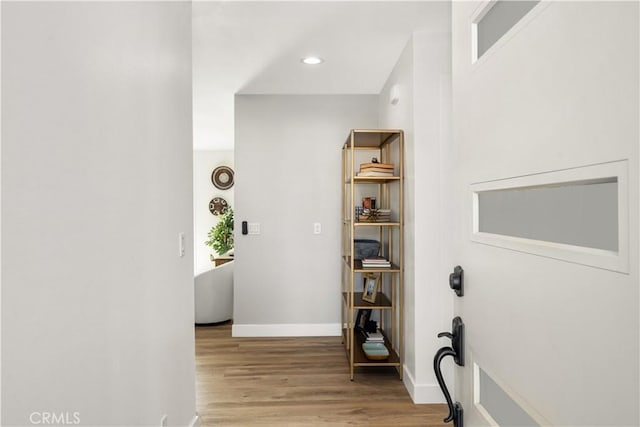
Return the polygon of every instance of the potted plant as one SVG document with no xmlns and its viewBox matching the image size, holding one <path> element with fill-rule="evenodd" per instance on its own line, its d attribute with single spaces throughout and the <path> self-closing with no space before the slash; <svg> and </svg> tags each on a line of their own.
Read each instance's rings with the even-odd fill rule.
<svg viewBox="0 0 640 427">
<path fill-rule="evenodd" d="M 219 221 L 216 226 L 212 227 L 208 234 L 208 240 L 204 243 L 212 248 L 220 257 L 227 254 L 234 249 L 234 236 L 233 232 L 234 228 L 234 214 L 233 209 L 229 207 L 219 216 Z"/>
</svg>

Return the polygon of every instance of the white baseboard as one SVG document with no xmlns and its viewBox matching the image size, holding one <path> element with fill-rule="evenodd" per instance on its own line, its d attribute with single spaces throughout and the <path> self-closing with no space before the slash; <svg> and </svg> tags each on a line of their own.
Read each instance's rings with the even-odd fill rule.
<svg viewBox="0 0 640 427">
<path fill-rule="evenodd" d="M 412 374 L 405 364 L 404 369 L 403 382 L 412 399 L 415 404 L 424 404 L 445 403 L 444 396 L 437 383 L 417 384 Z"/>
<path fill-rule="evenodd" d="M 325 336 L 341 336 L 341 328 L 340 323 L 333 323 L 329 324 L 267 324 L 263 325 L 249 324 L 232 324 L 232 337 L 298 337 Z"/>
<path fill-rule="evenodd" d="M 196 414 L 191 421 L 188 426 L 189 427 L 200 427 L 201 423 L 200 424 L 200 419 L 198 414 Z"/>
</svg>

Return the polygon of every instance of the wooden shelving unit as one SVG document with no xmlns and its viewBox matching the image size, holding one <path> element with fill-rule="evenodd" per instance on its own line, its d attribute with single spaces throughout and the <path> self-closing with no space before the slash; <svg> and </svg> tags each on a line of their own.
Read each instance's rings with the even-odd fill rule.
<svg viewBox="0 0 640 427">
<path fill-rule="evenodd" d="M 342 235 L 342 313 L 343 339 L 350 368 L 350 379 L 354 380 L 355 367 L 372 367 L 391 366 L 396 368 L 401 380 L 403 375 L 402 361 L 403 347 L 403 239 L 403 192 L 404 186 L 403 153 L 404 134 L 402 130 L 352 130 L 343 146 L 342 153 L 343 188 L 342 195 L 343 218 Z M 376 313 L 376 319 L 384 337 L 389 356 L 386 360 L 371 360 L 366 357 L 362 348 L 363 338 L 354 330 L 358 311 L 369 309 Z M 356 238 L 374 238 L 380 242 L 380 254 L 391 261 L 391 267 L 364 268 L 360 259 L 354 259 Z M 355 213 L 356 207 L 361 205 L 361 197 L 376 197 L 377 208 L 391 210 L 391 220 L 387 222 L 359 222 Z M 380 163 L 394 164 L 393 176 L 371 177 L 357 176 L 360 164 L 370 162 L 372 157 L 376 157 Z M 363 300 L 363 276 L 367 272 L 381 275 L 381 287 L 373 304 Z"/>
</svg>

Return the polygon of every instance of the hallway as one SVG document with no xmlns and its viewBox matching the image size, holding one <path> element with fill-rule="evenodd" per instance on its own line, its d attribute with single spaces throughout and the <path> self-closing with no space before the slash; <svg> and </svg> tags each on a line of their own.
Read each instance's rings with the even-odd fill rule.
<svg viewBox="0 0 640 427">
<path fill-rule="evenodd" d="M 197 408 L 203 427 L 223 425 L 249 426 L 258 424 L 280 426 L 315 425 L 446 426 L 442 421 L 446 414 L 446 405 L 414 405 L 395 370 L 369 370 L 357 372 L 354 382 L 349 382 L 349 371 L 340 337 L 292 338 L 231 338 L 231 323 L 218 326 L 196 327 L 196 364 Z"/>
</svg>

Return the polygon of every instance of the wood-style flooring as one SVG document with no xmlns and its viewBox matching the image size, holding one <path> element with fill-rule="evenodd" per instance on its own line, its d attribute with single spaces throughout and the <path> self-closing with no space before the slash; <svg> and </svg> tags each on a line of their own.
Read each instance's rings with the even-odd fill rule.
<svg viewBox="0 0 640 427">
<path fill-rule="evenodd" d="M 442 422 L 447 413 L 446 405 L 414 405 L 395 369 L 371 368 L 357 370 L 353 383 L 349 378 L 348 363 L 340 337 L 292 338 L 231 338 L 231 323 L 221 325 L 196 327 L 196 359 L 197 409 L 203 426 L 299 426 L 320 425 L 343 426 L 362 425 L 385 426 L 452 426 Z"/>
</svg>

